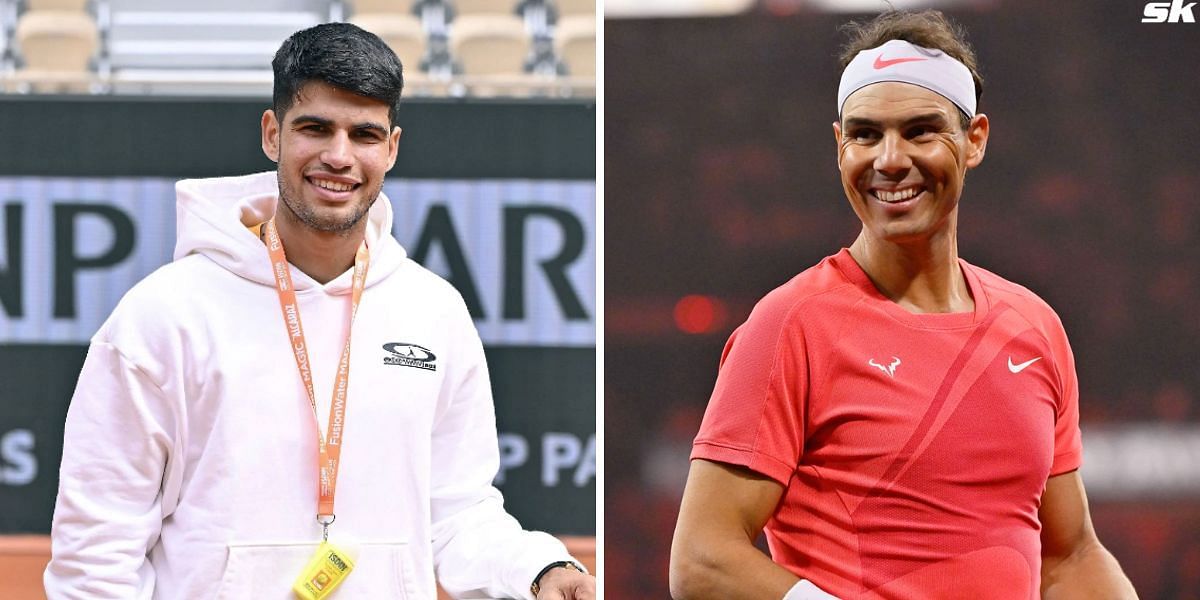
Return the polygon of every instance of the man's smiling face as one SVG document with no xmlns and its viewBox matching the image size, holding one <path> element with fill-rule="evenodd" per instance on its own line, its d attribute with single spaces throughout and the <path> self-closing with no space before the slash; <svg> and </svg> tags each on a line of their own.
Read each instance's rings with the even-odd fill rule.
<svg viewBox="0 0 1200 600">
<path fill-rule="evenodd" d="M 295 102 L 281 117 L 269 110 L 263 115 L 263 150 L 277 163 L 281 204 L 306 226 L 320 232 L 345 232 L 355 227 L 363 218 L 380 193 L 385 174 L 395 163 L 400 130 L 390 124 L 389 105 L 315 80 L 301 87 Z"/>
<path fill-rule="evenodd" d="M 926 239 L 952 227 L 967 170 L 982 162 L 988 131 L 987 117 L 983 115 L 974 116 L 965 132 L 960 124 L 960 113 L 953 103 L 935 92 L 908 83 L 884 82 L 867 86 L 850 95 L 845 102 L 841 122 L 833 124 L 838 145 L 838 163 L 845 194 L 868 234 L 880 240 L 903 243 Z"/>
</svg>

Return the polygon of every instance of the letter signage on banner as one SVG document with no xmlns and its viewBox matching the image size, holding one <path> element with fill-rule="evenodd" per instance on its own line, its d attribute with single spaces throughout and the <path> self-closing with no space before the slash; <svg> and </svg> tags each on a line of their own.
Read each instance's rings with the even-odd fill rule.
<svg viewBox="0 0 1200 600">
<path fill-rule="evenodd" d="M 38 466 L 33 452 L 35 439 L 33 432 L 26 429 L 15 429 L 0 435 L 0 485 L 15 486 L 24 486 L 30 484 L 35 478 L 38 472 Z"/>
<path fill-rule="evenodd" d="M 3 206 L 6 265 L 0 269 L 0 307 L 8 318 L 19 318 L 23 316 L 22 277 L 24 263 L 22 250 L 23 234 L 23 205 L 18 203 L 8 203 Z"/>
<path fill-rule="evenodd" d="M 595 347 L 595 188 L 593 182 L 559 181 L 489 181 L 398 180 L 384 185 L 395 210 L 394 233 L 418 261 L 453 283 L 463 295 L 486 345 L 520 345 L 573 347 Z"/>
<path fill-rule="evenodd" d="M 120 263 L 132 253 L 135 243 L 134 225 L 131 218 L 120 209 L 100 204 L 76 204 L 65 203 L 54 205 L 54 257 L 55 261 L 54 278 L 54 318 L 73 318 L 76 310 L 75 283 L 76 272 L 83 269 L 96 269 L 113 266 Z M 76 223 L 79 217 L 91 216 L 106 222 L 112 232 L 112 244 L 96 255 L 85 257 L 78 255 L 79 228 Z"/>
</svg>

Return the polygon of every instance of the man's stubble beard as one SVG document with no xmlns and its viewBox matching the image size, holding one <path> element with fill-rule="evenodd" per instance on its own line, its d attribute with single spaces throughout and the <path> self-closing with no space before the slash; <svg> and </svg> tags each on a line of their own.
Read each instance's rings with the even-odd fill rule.
<svg viewBox="0 0 1200 600">
<path fill-rule="evenodd" d="M 361 222 L 380 195 L 382 188 L 382 181 L 377 185 L 374 191 L 355 206 L 353 212 L 343 220 L 335 217 L 322 217 L 312 206 L 304 204 L 296 199 L 298 196 L 285 179 L 282 168 L 277 173 L 277 178 L 280 202 L 302 223 L 313 230 L 342 235 L 347 235 Z"/>
</svg>

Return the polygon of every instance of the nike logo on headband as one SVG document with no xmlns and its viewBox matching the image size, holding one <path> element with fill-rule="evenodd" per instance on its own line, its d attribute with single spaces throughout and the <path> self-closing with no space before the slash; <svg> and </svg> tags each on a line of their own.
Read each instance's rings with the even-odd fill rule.
<svg viewBox="0 0 1200 600">
<path fill-rule="evenodd" d="M 908 62 L 929 60 L 927 58 L 919 57 L 905 57 L 888 60 L 883 59 L 882 52 L 875 60 L 872 67 L 876 70 L 880 70 L 893 65 Z"/>
</svg>

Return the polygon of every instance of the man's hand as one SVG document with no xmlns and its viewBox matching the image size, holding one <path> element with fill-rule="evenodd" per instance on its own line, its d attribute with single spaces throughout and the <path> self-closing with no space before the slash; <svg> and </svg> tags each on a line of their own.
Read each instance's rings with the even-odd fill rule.
<svg viewBox="0 0 1200 600">
<path fill-rule="evenodd" d="M 575 570 L 562 567 L 555 567 L 543 575 L 539 581 L 540 587 L 536 600 L 594 600 L 596 596 L 596 579 L 592 576 Z"/>
</svg>

